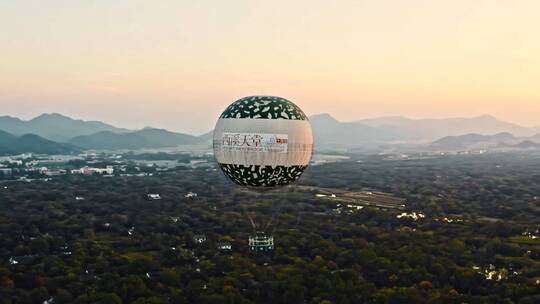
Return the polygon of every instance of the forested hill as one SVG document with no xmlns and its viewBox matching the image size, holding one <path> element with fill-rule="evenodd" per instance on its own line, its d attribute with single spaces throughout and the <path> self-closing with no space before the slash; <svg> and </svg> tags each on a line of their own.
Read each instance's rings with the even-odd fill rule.
<svg viewBox="0 0 540 304">
<path fill-rule="evenodd" d="M 138 131 L 123 133 L 116 133 L 105 131 L 89 135 L 76 137 L 67 142 L 71 144 L 86 149 L 107 149 L 111 150 L 120 149 L 162 148 L 169 147 L 173 147 L 183 145 L 204 144 L 204 140 L 197 137 L 185 134 L 172 132 L 162 129 L 146 128 Z"/>
<path fill-rule="evenodd" d="M 0 155 L 9 155 L 25 153 L 50 154 L 67 154 L 80 151 L 81 149 L 72 145 L 50 141 L 34 134 L 27 134 L 20 136 L 16 136 L 1 130 L 0 131 Z"/>
</svg>

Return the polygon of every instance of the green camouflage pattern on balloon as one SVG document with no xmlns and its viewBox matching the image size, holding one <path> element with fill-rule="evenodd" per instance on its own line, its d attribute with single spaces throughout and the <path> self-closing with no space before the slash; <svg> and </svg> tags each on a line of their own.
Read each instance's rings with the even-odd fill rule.
<svg viewBox="0 0 540 304">
<path fill-rule="evenodd" d="M 271 187 L 287 185 L 295 181 L 300 177 L 307 166 L 292 166 L 288 167 L 282 166 L 263 166 L 253 165 L 249 166 L 230 164 L 219 164 L 220 167 L 225 174 L 233 181 L 238 184 L 247 186 L 258 187 Z"/>
<path fill-rule="evenodd" d="M 279 119 L 302 120 L 307 120 L 307 117 L 301 109 L 291 102 L 283 98 L 270 96 L 249 96 L 238 100 L 229 106 L 222 114 L 219 118 L 235 118 L 266 119 Z"/>
</svg>

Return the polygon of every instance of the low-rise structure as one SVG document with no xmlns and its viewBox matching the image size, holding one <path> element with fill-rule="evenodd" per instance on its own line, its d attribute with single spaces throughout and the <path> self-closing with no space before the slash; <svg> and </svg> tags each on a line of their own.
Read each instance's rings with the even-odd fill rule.
<svg viewBox="0 0 540 304">
<path fill-rule="evenodd" d="M 197 234 L 193 236 L 193 239 L 195 243 L 200 244 L 205 243 L 207 240 L 207 238 L 205 234 Z"/>
<path fill-rule="evenodd" d="M 522 235 L 532 239 L 538 239 L 540 236 L 540 229 L 532 230 L 527 229 L 527 230 L 522 233 Z"/>
<path fill-rule="evenodd" d="M 35 255 L 25 255 L 21 256 L 14 256 L 10 257 L 8 261 L 10 265 L 16 265 L 18 264 L 23 265 L 27 265 L 34 261 L 36 257 Z"/>
<path fill-rule="evenodd" d="M 152 194 L 147 194 L 148 199 L 153 200 L 160 200 L 161 198 L 160 194 L 154 194 L 150 193 Z"/>
<path fill-rule="evenodd" d="M 187 198 L 195 198 L 199 195 L 198 194 L 193 192 L 189 192 L 184 196 Z"/>
<path fill-rule="evenodd" d="M 108 166 L 105 168 L 98 168 L 86 166 L 79 169 L 77 169 L 71 170 L 71 174 L 94 175 L 92 174 L 105 174 L 110 175 L 114 173 L 114 169 L 113 166 Z"/>
<path fill-rule="evenodd" d="M 10 168 L 0 168 L 0 176 L 11 176 L 12 174 L 12 169 Z"/>
<path fill-rule="evenodd" d="M 42 175 L 43 174 L 47 176 L 55 176 L 64 175 L 68 172 L 66 170 L 60 169 L 58 170 L 48 170 L 42 171 Z"/>
<path fill-rule="evenodd" d="M 232 249 L 232 244 L 230 242 L 226 241 L 219 241 L 217 245 L 217 249 L 223 251 L 231 251 Z"/>
<path fill-rule="evenodd" d="M 409 213 L 404 212 L 396 216 L 398 219 L 407 218 L 412 219 L 415 221 L 419 220 L 420 219 L 424 219 L 425 217 L 426 216 L 422 213 L 417 213 L 415 212 Z"/>
</svg>

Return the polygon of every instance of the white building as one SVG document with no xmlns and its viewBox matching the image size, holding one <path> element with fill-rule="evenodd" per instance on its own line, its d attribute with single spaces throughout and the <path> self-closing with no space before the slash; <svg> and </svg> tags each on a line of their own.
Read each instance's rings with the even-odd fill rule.
<svg viewBox="0 0 540 304">
<path fill-rule="evenodd" d="M 161 198 L 160 194 L 147 194 L 147 197 L 152 200 L 160 200 Z"/>
<path fill-rule="evenodd" d="M 196 198 L 198 196 L 197 193 L 192 192 L 188 192 L 185 196 L 187 198 Z"/>
<path fill-rule="evenodd" d="M 415 221 L 419 220 L 420 219 L 424 219 L 425 217 L 425 215 L 421 213 L 415 213 L 417 212 L 408 213 L 404 212 L 396 216 L 398 219 L 405 218 L 409 218 L 414 220 Z"/>
</svg>

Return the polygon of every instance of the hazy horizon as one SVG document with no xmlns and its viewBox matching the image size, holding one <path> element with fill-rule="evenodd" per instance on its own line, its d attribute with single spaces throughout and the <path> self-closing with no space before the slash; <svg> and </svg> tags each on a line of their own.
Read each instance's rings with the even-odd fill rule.
<svg viewBox="0 0 540 304">
<path fill-rule="evenodd" d="M 355 122 L 363 120 L 381 119 L 390 118 L 403 118 L 413 120 L 428 120 L 432 119 L 436 120 L 455 119 L 468 119 L 479 118 L 484 116 L 488 116 L 504 122 L 514 123 L 510 121 L 506 121 L 488 113 L 486 113 L 474 116 L 450 117 L 441 117 L 437 118 L 429 117 L 422 117 L 418 118 L 403 116 L 388 116 L 366 117 L 350 120 L 342 120 L 329 113 L 315 113 L 313 114 L 307 114 L 308 116 L 329 115 L 340 122 L 345 123 Z M 86 118 L 68 115 L 59 111 L 55 112 L 46 112 L 33 116 L 26 117 L 20 116 L 0 114 L 0 118 L 7 116 L 20 119 L 24 121 L 29 121 L 42 115 L 47 115 L 58 114 L 75 120 L 90 121 L 96 121 L 111 125 L 115 127 L 136 130 L 146 128 L 161 128 L 166 129 L 165 127 L 158 125 L 152 125 L 136 126 L 132 127 L 123 125 L 119 125 L 97 118 L 90 117 Z M 202 132 L 194 132 L 172 129 L 167 129 L 171 131 L 195 135 L 203 135 L 212 130 L 214 126 L 211 126 L 210 128 Z M 534 125 L 530 126 L 513 123 L 519 126 L 529 128 L 540 128 L 540 125 Z"/>
<path fill-rule="evenodd" d="M 296 102 L 308 115 L 327 113 L 341 121 L 387 116 L 403 116 L 415 119 L 425 118 L 472 117 L 489 114 L 506 121 L 529 127 L 540 125 L 540 93 L 537 82 L 540 76 L 540 21 L 536 16 L 540 6 L 538 1 L 464 1 L 440 2 L 418 1 L 341 1 L 337 3 L 304 0 L 295 2 L 277 1 L 265 3 L 246 1 L 235 2 L 185 1 L 115 1 L 72 2 L 0 1 L 0 70 L 0 114 L 29 119 L 45 112 L 57 112 L 74 118 L 97 120 L 132 129 L 153 126 L 186 133 L 201 134 L 212 128 L 218 116 L 228 104 L 245 95 L 278 95 Z"/>
</svg>

